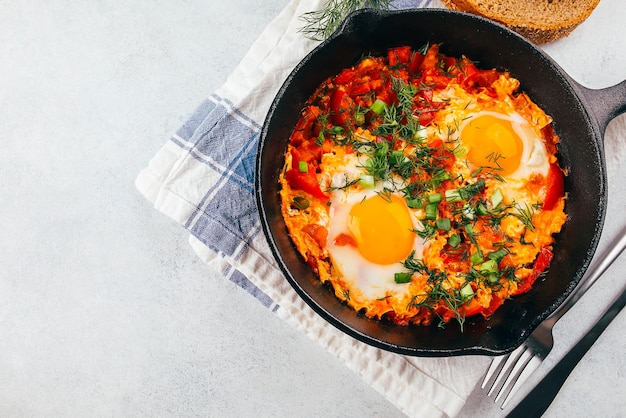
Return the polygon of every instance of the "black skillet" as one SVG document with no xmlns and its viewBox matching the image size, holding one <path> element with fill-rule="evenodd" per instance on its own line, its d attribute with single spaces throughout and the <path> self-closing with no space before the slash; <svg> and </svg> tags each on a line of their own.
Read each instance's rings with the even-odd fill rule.
<svg viewBox="0 0 626 418">
<path fill-rule="evenodd" d="M 607 202 L 607 185 L 602 136 L 609 121 L 626 110 L 626 82 L 607 89 L 591 90 L 581 86 L 573 80 L 551 59 L 531 43 L 506 28 L 480 17 L 444 10 L 423 10 L 385 11 L 362 10 L 351 15 L 339 31 L 309 54 L 296 66 L 279 91 L 271 107 L 261 133 L 255 177 L 256 197 L 264 231 L 274 255 L 284 274 L 297 293 L 321 316 L 342 331 L 365 343 L 394 352 L 418 356 L 445 356 L 471 354 L 504 354 L 519 346 L 541 322 L 557 308 L 578 283 L 594 254 L 603 226 Z M 418 48 L 428 43 L 441 43 L 441 52 L 458 57 L 464 55 L 479 63 L 480 67 L 507 70 L 521 82 L 521 90 L 525 92 L 554 119 L 554 128 L 561 141 L 559 148 L 559 162 L 569 173 L 565 182 L 568 220 L 554 245 L 555 256 L 545 279 L 537 282 L 529 292 L 508 301 L 487 321 L 479 315 L 467 319 L 462 332 L 454 321 L 442 329 L 436 325 L 425 327 L 404 327 L 366 318 L 339 301 L 327 287 L 321 284 L 292 245 L 280 213 L 278 176 L 290 134 L 308 97 L 323 80 L 354 64 L 365 54 L 384 54 L 390 47 L 408 45 Z"/>
</svg>

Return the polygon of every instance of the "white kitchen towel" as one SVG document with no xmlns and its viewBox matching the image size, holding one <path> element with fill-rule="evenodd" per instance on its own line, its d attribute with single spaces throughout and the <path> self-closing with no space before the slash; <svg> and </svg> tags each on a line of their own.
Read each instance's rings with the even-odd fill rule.
<svg viewBox="0 0 626 418">
<path fill-rule="evenodd" d="M 490 359 L 486 357 L 416 358 L 395 354 L 366 345 L 342 333 L 315 314 L 297 295 L 280 272 L 262 232 L 254 198 L 253 177 L 258 138 L 262 122 L 277 91 L 292 69 L 318 43 L 308 39 L 301 33 L 303 13 L 317 10 L 325 4 L 325 0 L 292 0 L 261 34 L 224 85 L 207 99 L 172 137 L 137 176 L 136 186 L 156 208 L 184 226 L 190 232 L 190 243 L 199 256 L 207 263 L 218 265 L 224 277 L 238 284 L 282 318 L 324 346 L 408 416 L 417 417 L 453 417 L 459 414 L 466 400 L 485 371 Z M 393 7 L 442 7 L 437 0 L 394 1 Z"/>
</svg>

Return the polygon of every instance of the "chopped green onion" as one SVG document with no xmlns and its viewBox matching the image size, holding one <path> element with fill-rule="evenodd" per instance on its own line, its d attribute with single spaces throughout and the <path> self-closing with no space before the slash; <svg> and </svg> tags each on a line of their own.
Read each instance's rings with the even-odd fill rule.
<svg viewBox="0 0 626 418">
<path fill-rule="evenodd" d="M 300 196 L 296 196 L 293 198 L 293 202 L 296 207 L 301 210 L 307 209 L 310 205 L 310 202 L 305 198 Z"/>
<path fill-rule="evenodd" d="M 484 262 L 480 265 L 479 270 L 480 271 L 484 273 L 494 273 L 498 271 L 498 264 L 495 260 L 491 259 Z"/>
<path fill-rule="evenodd" d="M 370 106 L 370 110 L 371 110 L 377 114 L 382 114 L 387 107 L 387 104 L 383 101 L 379 99 L 376 99 L 372 105 Z"/>
<path fill-rule="evenodd" d="M 486 206 L 482 203 L 479 203 L 476 208 L 476 213 L 480 216 L 484 216 L 488 214 L 489 213 Z"/>
<path fill-rule="evenodd" d="M 470 200 L 479 193 L 486 187 L 486 183 L 484 179 L 478 179 L 475 183 L 469 184 L 459 189 L 459 194 L 463 200 Z"/>
<path fill-rule="evenodd" d="M 362 174 L 360 177 L 360 183 L 361 187 L 366 188 L 373 188 L 375 184 L 375 181 L 374 176 L 366 174 Z"/>
<path fill-rule="evenodd" d="M 487 255 L 487 258 L 491 260 L 496 260 L 494 261 L 498 262 L 508 254 L 507 250 L 503 248 L 501 248 Z"/>
<path fill-rule="evenodd" d="M 445 197 L 447 202 L 451 203 L 455 202 L 459 202 L 463 200 L 460 193 L 459 189 L 450 189 L 445 191 Z"/>
<path fill-rule="evenodd" d="M 402 150 L 395 150 L 391 152 L 391 155 L 389 159 L 389 163 L 392 165 L 400 166 L 400 165 L 405 163 L 405 162 L 409 161 L 409 159 L 404 153 Z"/>
<path fill-rule="evenodd" d="M 377 143 L 375 149 L 374 154 L 377 156 L 382 157 L 386 157 L 389 149 L 389 142 L 383 141 L 384 142 Z"/>
<path fill-rule="evenodd" d="M 461 243 L 461 239 L 459 235 L 457 234 L 452 234 L 448 239 L 448 243 L 451 247 L 455 248 Z"/>
<path fill-rule="evenodd" d="M 464 300 L 468 300 L 470 299 L 475 295 L 474 291 L 469 283 L 459 290 L 460 297 L 461 296 Z"/>
<path fill-rule="evenodd" d="M 420 125 L 420 127 L 415 131 L 413 136 L 413 140 L 418 141 L 423 141 L 427 139 L 427 131 L 425 127 Z"/>
<path fill-rule="evenodd" d="M 450 173 L 444 169 L 440 169 L 434 173 L 433 174 L 431 179 L 438 184 L 445 180 L 449 180 L 451 177 L 450 178 Z"/>
<path fill-rule="evenodd" d="M 407 198 L 406 201 L 408 207 L 412 209 L 417 209 L 422 208 L 422 200 L 419 198 Z"/>
<path fill-rule="evenodd" d="M 410 282 L 412 277 L 412 273 L 408 272 L 401 272 L 399 273 L 395 273 L 394 276 L 395 283 L 399 284 L 408 283 Z"/>
<path fill-rule="evenodd" d="M 467 203 L 465 203 L 463 207 L 463 213 L 465 217 L 471 220 L 475 219 L 474 218 L 475 212 L 473 208 Z"/>
<path fill-rule="evenodd" d="M 327 131 L 333 135 L 339 135 L 343 134 L 344 130 L 343 127 L 334 125 L 336 126 L 331 127 L 331 128 Z"/>
<path fill-rule="evenodd" d="M 495 284 L 499 282 L 500 280 L 500 276 L 497 274 L 489 274 L 488 277 L 488 279 L 491 284 Z"/>
<path fill-rule="evenodd" d="M 442 218 L 444 219 L 438 219 L 436 220 L 436 224 L 437 228 L 441 230 L 448 231 L 451 229 L 451 223 L 450 219 L 446 218 Z"/>
<path fill-rule="evenodd" d="M 496 208 L 502 203 L 503 199 L 503 195 L 501 189 L 496 189 L 498 190 L 495 190 L 491 197 L 491 201 L 493 209 L 494 208 Z"/>
<path fill-rule="evenodd" d="M 425 219 L 428 220 L 437 220 L 438 206 L 436 203 L 430 203 L 426 205 L 425 210 Z"/>
<path fill-rule="evenodd" d="M 481 253 L 480 252 L 476 252 L 471 255 L 470 260 L 473 266 L 474 265 L 480 264 L 484 262 L 484 260 Z"/>
<path fill-rule="evenodd" d="M 433 193 L 428 196 L 428 202 L 431 203 L 438 203 L 442 201 L 442 197 L 441 193 Z"/>
<path fill-rule="evenodd" d="M 308 165 L 306 161 L 299 161 L 298 165 L 299 171 L 303 173 L 307 173 L 308 171 Z"/>
<path fill-rule="evenodd" d="M 320 146 L 324 143 L 325 139 L 325 137 L 322 131 L 319 132 L 321 133 L 319 133 L 316 141 L 316 145 Z"/>
<path fill-rule="evenodd" d="M 391 152 L 391 157 L 396 161 L 400 162 L 404 160 L 405 155 L 403 150 L 395 150 Z"/>
<path fill-rule="evenodd" d="M 464 228 L 468 235 L 472 235 L 474 234 L 474 230 L 473 225 L 469 223 L 464 225 Z"/>
</svg>

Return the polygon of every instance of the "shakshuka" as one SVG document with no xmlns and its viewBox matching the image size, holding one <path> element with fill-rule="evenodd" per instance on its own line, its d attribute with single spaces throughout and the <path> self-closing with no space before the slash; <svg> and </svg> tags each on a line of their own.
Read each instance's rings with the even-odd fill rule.
<svg viewBox="0 0 626 418">
<path fill-rule="evenodd" d="M 551 264 L 553 239 L 565 222 L 564 172 L 556 159 L 558 139 L 551 126 L 552 119 L 525 94 L 519 91 L 519 81 L 506 72 L 480 68 L 468 58 L 442 55 L 437 43 L 417 49 L 407 46 L 390 49 L 384 56 L 365 56 L 357 64 L 324 81 L 310 97 L 292 133 L 280 177 L 282 214 L 295 247 L 323 282 L 330 283 L 336 296 L 364 315 L 404 325 L 437 323 L 442 325 L 455 318 L 462 325 L 466 317 L 480 313 L 487 319 L 507 299 L 528 291 Z"/>
</svg>

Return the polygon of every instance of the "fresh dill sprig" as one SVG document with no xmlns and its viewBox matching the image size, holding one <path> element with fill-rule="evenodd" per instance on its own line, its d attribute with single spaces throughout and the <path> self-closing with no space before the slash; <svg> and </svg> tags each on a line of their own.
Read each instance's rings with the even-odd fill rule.
<svg viewBox="0 0 626 418">
<path fill-rule="evenodd" d="M 382 114 L 382 120 L 380 124 L 376 129 L 372 130 L 373 135 L 384 137 L 387 136 L 395 136 L 398 131 L 402 126 L 401 121 L 404 117 L 404 115 L 397 106 L 392 104 L 392 105 L 385 107 L 385 108 Z"/>
<path fill-rule="evenodd" d="M 519 219 L 529 231 L 534 231 L 535 227 L 533 223 L 533 217 L 537 209 L 533 206 L 529 206 L 526 202 L 523 208 L 521 204 L 515 204 L 515 209 L 517 209 L 517 213 L 511 213 L 511 215 Z"/>
<path fill-rule="evenodd" d="M 412 230 L 414 232 L 421 238 L 425 241 L 428 241 L 435 237 L 437 230 L 433 221 L 420 220 L 422 228 L 417 230 L 417 228 Z"/>
<path fill-rule="evenodd" d="M 448 308 L 454 312 L 454 316 L 462 330 L 465 320 L 465 316 L 460 310 L 461 305 L 466 302 L 466 298 L 462 295 L 458 289 L 449 286 L 449 279 L 444 271 L 429 270 L 421 260 L 414 259 L 412 253 L 403 265 L 413 271 L 421 272 L 428 275 L 429 290 L 423 293 L 413 295 L 407 306 L 408 309 L 413 308 L 419 309 L 423 307 L 434 312 L 434 310 L 440 302 L 443 302 Z M 445 325 L 442 320 L 438 326 L 442 327 Z"/>
<path fill-rule="evenodd" d="M 348 14 L 356 10 L 368 7 L 376 9 L 388 9 L 392 0 L 330 0 L 323 9 L 305 13 L 299 17 L 306 24 L 300 31 L 309 39 L 320 41 L 327 39 L 342 23 Z"/>
<path fill-rule="evenodd" d="M 392 90 L 396 93 L 398 101 L 398 106 L 405 115 L 411 114 L 414 104 L 414 97 L 418 90 L 416 86 L 405 82 L 402 78 L 392 77 L 391 81 L 392 83 Z"/>
<path fill-rule="evenodd" d="M 375 143 L 370 144 L 372 145 L 371 151 L 367 153 L 369 157 L 366 161 L 363 167 L 368 173 L 373 176 L 375 180 L 386 180 L 388 177 L 390 172 L 389 161 L 389 144 L 385 141 L 373 144 Z"/>
<path fill-rule="evenodd" d="M 422 260 L 415 257 L 415 251 L 411 251 L 411 252 L 404 261 L 400 262 L 404 267 L 412 272 L 416 272 L 422 274 L 428 274 L 431 272 Z"/>
<path fill-rule="evenodd" d="M 388 202 L 391 202 L 392 200 L 391 196 L 393 191 L 390 189 L 386 187 L 381 191 L 377 192 L 376 192 L 381 198 Z"/>
<path fill-rule="evenodd" d="M 325 192 L 327 193 L 338 190 L 346 190 L 353 186 L 354 185 L 360 182 L 360 178 L 351 179 L 353 180 L 348 180 L 348 176 L 349 175 L 345 174 L 345 184 L 344 184 L 340 186 L 330 186 Z"/>
</svg>

